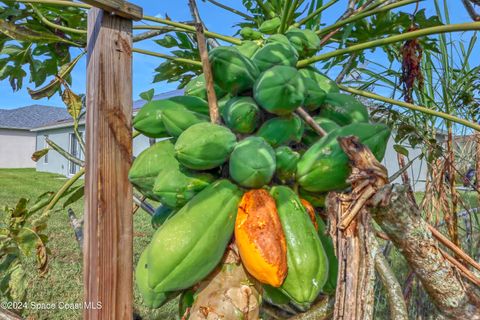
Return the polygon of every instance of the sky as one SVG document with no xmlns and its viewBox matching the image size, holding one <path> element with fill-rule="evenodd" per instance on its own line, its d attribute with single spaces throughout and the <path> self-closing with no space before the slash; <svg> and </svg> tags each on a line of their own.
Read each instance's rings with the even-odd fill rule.
<svg viewBox="0 0 480 320">
<path fill-rule="evenodd" d="M 133 100 L 138 99 L 141 92 L 154 88 L 156 93 L 166 92 L 177 88 L 177 83 L 151 83 L 155 73 L 154 69 L 163 61 L 158 58 L 135 53 L 133 60 Z M 7 80 L 0 81 L 0 109 L 11 109 L 36 104 L 65 107 L 58 94 L 48 99 L 32 100 L 27 91 L 27 87 L 34 88 L 32 84 L 25 83 L 21 90 L 14 93 Z M 161 0 L 157 1 L 137 0 L 130 0 L 134 3 L 143 7 L 145 15 L 163 17 L 167 14 L 173 21 L 191 21 L 188 0 Z M 240 21 L 239 17 L 204 1 L 198 0 L 200 14 L 208 29 L 222 34 L 231 35 L 235 32 L 234 24 Z M 73 81 L 72 90 L 77 93 L 84 93 L 86 85 L 86 59 L 82 58 L 72 73 Z M 448 0 L 451 23 L 471 22 L 470 17 L 458 0 Z M 345 0 L 341 0 L 335 5 L 328 9 L 323 15 L 323 23 L 330 23 L 337 19 L 345 10 Z M 136 47 L 158 52 L 161 47 L 151 41 L 145 41 L 135 44 Z M 432 0 L 428 0 L 420 3 L 420 8 L 426 8 L 428 16 L 435 14 Z M 240 10 L 243 9 L 241 0 L 222 0 L 221 2 Z M 414 4 L 401 8 L 407 12 L 413 12 Z M 454 36 L 468 39 L 470 35 L 458 33 Z M 384 56 L 374 53 L 381 63 Z M 479 57 L 480 49 L 477 45 L 475 56 Z"/>
</svg>

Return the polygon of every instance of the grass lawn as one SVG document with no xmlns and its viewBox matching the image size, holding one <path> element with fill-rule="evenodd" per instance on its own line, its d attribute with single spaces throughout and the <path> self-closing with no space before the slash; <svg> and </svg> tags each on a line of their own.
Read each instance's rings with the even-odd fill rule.
<svg viewBox="0 0 480 320">
<path fill-rule="evenodd" d="M 52 250 L 49 259 L 49 272 L 44 278 L 40 278 L 35 268 L 35 258 L 29 259 L 28 266 L 30 276 L 28 285 L 27 302 L 46 303 L 57 303 L 61 302 L 74 303 L 82 302 L 83 297 L 82 270 L 82 256 L 69 221 L 66 210 L 61 210 L 62 201 L 55 207 L 59 210 L 51 214 L 46 232 L 49 237 L 48 247 Z M 5 205 L 14 206 L 20 197 L 28 198 L 33 202 L 38 196 L 47 191 L 56 191 L 66 182 L 65 177 L 54 174 L 37 172 L 33 169 L 0 169 L 0 206 L 2 210 Z M 149 216 L 146 212 L 139 210 L 134 217 L 134 255 L 136 263 L 142 250 L 147 244 L 153 233 Z M 135 311 L 144 319 L 160 319 L 165 320 L 176 319 L 177 307 L 174 301 L 155 311 L 143 307 L 137 291 L 135 294 Z M 82 319 L 81 310 L 60 310 L 25 310 L 22 315 L 31 319 Z M 70 206 L 80 218 L 83 214 L 83 199 Z M 0 220 L 4 217 L 0 214 Z"/>
</svg>

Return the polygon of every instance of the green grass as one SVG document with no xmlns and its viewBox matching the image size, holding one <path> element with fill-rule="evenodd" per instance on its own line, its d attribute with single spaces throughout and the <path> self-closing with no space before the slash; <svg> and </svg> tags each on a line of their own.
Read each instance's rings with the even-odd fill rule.
<svg viewBox="0 0 480 320">
<path fill-rule="evenodd" d="M 56 209 L 49 219 L 46 233 L 49 237 L 48 247 L 52 250 L 49 259 L 49 272 L 44 278 L 40 278 L 35 268 L 35 259 L 29 259 L 27 267 L 29 271 L 28 290 L 26 301 L 38 303 L 56 303 L 60 302 L 77 303 L 83 302 L 82 256 L 66 211 L 62 209 L 62 199 Z M 15 205 L 19 198 L 24 197 L 33 202 L 38 196 L 47 191 L 57 191 L 65 182 L 67 178 L 54 174 L 37 172 L 33 169 L 0 169 L 0 207 Z M 136 263 L 142 250 L 148 243 L 153 233 L 149 216 L 146 212 L 139 210 L 134 217 L 134 258 Z M 175 300 L 160 309 L 153 311 L 142 306 L 138 292 L 135 289 L 135 311 L 144 319 L 157 319 L 168 320 L 176 318 L 177 306 Z M 57 310 L 24 310 L 22 315 L 34 319 L 82 319 L 82 310 Z M 79 218 L 83 215 L 83 198 L 70 206 Z"/>
</svg>

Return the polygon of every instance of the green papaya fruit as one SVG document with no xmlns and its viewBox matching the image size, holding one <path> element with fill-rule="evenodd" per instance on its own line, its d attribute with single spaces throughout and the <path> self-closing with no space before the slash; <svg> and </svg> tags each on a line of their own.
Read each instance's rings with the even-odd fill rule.
<svg viewBox="0 0 480 320">
<path fill-rule="evenodd" d="M 253 98 L 249 97 L 235 97 L 230 100 L 225 106 L 225 108 L 222 108 L 222 117 L 226 125 L 233 131 L 237 133 L 247 134 L 251 133 L 256 130 L 259 124 L 261 115 L 260 110 Z"/>
<path fill-rule="evenodd" d="M 158 229 L 168 218 L 174 214 L 175 214 L 175 210 L 169 207 L 164 205 L 160 205 L 155 211 L 153 215 L 152 214 L 151 222 L 152 226 L 154 229 Z"/>
<path fill-rule="evenodd" d="M 191 126 L 180 135 L 175 144 L 175 156 L 181 164 L 188 168 L 196 170 L 206 170 L 214 168 L 226 162 L 236 143 L 236 137 L 228 128 L 210 123 L 206 122 Z"/>
<path fill-rule="evenodd" d="M 300 154 L 287 146 L 281 146 L 275 149 L 276 163 L 276 171 L 275 175 L 284 184 L 289 182 L 295 179 L 296 170 L 297 164 L 300 158 Z"/>
<path fill-rule="evenodd" d="M 335 292 L 338 274 L 338 260 L 335 254 L 335 250 L 334 248 L 333 241 L 329 234 L 324 221 L 320 216 L 316 215 L 316 219 L 318 227 L 318 234 L 321 241 L 327 257 L 329 266 L 328 269 L 329 271 L 327 280 L 323 288 L 323 292 L 331 295 Z"/>
<path fill-rule="evenodd" d="M 168 134 L 163 123 L 161 118 L 162 112 L 162 101 L 152 101 L 145 104 L 138 112 L 133 119 L 133 127 L 138 131 L 144 135 L 148 137 L 155 138 L 167 137 Z"/>
<path fill-rule="evenodd" d="M 177 208 L 184 205 L 195 195 L 206 187 L 216 179 L 211 175 L 206 173 L 192 172 L 179 164 L 176 166 L 172 166 L 160 171 L 156 178 L 153 190 L 154 194 L 158 197 L 161 203 L 172 208 Z"/>
<path fill-rule="evenodd" d="M 285 35 L 281 34 L 275 34 L 266 39 L 265 43 L 267 44 L 270 43 L 281 43 L 292 46 L 291 45 L 291 44 L 287 37 Z M 298 57 L 298 52 L 297 55 Z"/>
<path fill-rule="evenodd" d="M 328 133 L 340 127 L 337 123 L 329 119 L 317 116 L 313 117 L 313 118 L 318 125 Z M 308 146 L 311 146 L 321 138 L 318 133 L 313 130 L 309 125 L 306 125 L 306 127 L 304 135 L 302 138 L 302 142 Z"/>
<path fill-rule="evenodd" d="M 281 291 L 303 310 L 308 309 L 311 304 L 317 297 L 321 291 L 327 279 L 328 273 L 328 264 L 327 257 L 317 232 L 308 214 L 294 191 L 285 186 L 276 186 L 271 189 L 270 193 L 275 200 L 279 217 L 280 218 L 286 241 L 287 249 L 287 260 L 288 272 L 283 284 L 280 288 Z"/>
<path fill-rule="evenodd" d="M 146 149 L 139 154 L 134 161 L 129 171 L 129 180 L 142 194 L 151 199 L 158 201 L 160 200 L 153 192 L 154 183 L 157 176 L 161 170 L 168 169 L 174 166 L 178 163 L 174 155 L 174 143 L 170 140 L 163 140 Z"/>
<path fill-rule="evenodd" d="M 277 147 L 281 145 L 287 144 L 291 142 L 300 142 L 304 132 L 304 124 L 302 120 L 296 115 L 292 114 L 292 115 L 284 117 L 277 117 L 267 120 L 260 128 L 257 132 L 256 135 L 263 138 L 274 147 Z"/>
<path fill-rule="evenodd" d="M 197 97 L 191 96 L 178 96 L 165 99 L 151 101 L 144 105 L 133 119 L 133 124 L 134 128 L 146 136 L 156 138 L 170 136 L 163 121 L 163 112 L 170 109 L 181 110 L 187 110 L 201 114 L 208 115 L 208 105 L 206 101 Z"/>
<path fill-rule="evenodd" d="M 254 97 L 258 104 L 268 112 L 279 115 L 285 115 L 289 114 L 297 108 L 302 105 L 305 98 L 305 85 L 302 77 L 294 67 L 286 66 L 274 66 L 261 74 L 255 83 L 254 88 Z"/>
<path fill-rule="evenodd" d="M 251 41 L 245 40 L 246 41 L 242 41 L 242 44 L 238 46 L 235 47 L 241 54 L 248 58 L 251 58 L 260 47 L 255 41 Z"/>
<path fill-rule="evenodd" d="M 162 120 L 167 131 L 171 136 L 176 138 L 184 131 L 188 128 L 195 124 L 209 121 L 209 117 L 205 115 L 193 112 L 184 108 L 177 107 L 173 108 L 169 108 L 164 110 L 162 114 Z"/>
<path fill-rule="evenodd" d="M 315 54 L 320 48 L 320 39 L 317 34 L 313 31 L 309 29 L 305 29 L 291 28 L 285 34 L 288 39 L 298 52 L 300 57 L 303 58 L 311 56 Z"/>
<path fill-rule="evenodd" d="M 210 51 L 209 56 L 210 61 L 215 83 L 224 90 L 230 94 L 235 95 L 251 88 L 259 75 L 259 70 L 250 59 L 241 54 L 235 47 L 217 47 Z"/>
<path fill-rule="evenodd" d="M 259 31 L 265 34 L 270 34 L 268 35 L 274 34 L 276 33 L 281 24 L 281 20 L 280 17 L 274 17 L 274 18 L 267 20 L 262 23 L 259 28 Z"/>
<path fill-rule="evenodd" d="M 318 208 L 325 208 L 325 204 L 327 193 L 323 193 L 309 192 L 303 189 L 304 188 L 298 188 L 298 193 L 300 197 L 301 198 L 306 200 L 315 207 Z"/>
<path fill-rule="evenodd" d="M 322 89 L 320 87 L 316 81 L 312 79 L 308 78 L 303 78 L 304 80 L 306 92 L 305 93 L 305 99 L 303 105 L 306 110 L 311 111 L 317 110 L 324 103 L 326 96 L 326 92 Z"/>
<path fill-rule="evenodd" d="M 217 101 L 219 113 L 222 115 L 228 102 L 232 99 L 232 97 L 229 93 L 222 98 Z"/>
<path fill-rule="evenodd" d="M 300 75 L 301 73 L 302 78 L 306 78 L 313 79 L 318 84 L 320 88 L 328 94 L 329 93 L 337 93 L 340 91 L 336 83 L 325 75 L 319 72 L 316 68 L 312 67 L 308 67 L 300 69 L 299 70 Z"/>
<path fill-rule="evenodd" d="M 148 307 L 153 309 L 161 307 L 163 305 L 175 296 L 178 295 L 178 292 L 155 292 L 148 284 L 148 274 L 149 270 L 148 257 L 148 253 L 149 247 L 147 247 L 141 255 L 136 268 L 135 269 L 135 282 L 145 305 Z"/>
<path fill-rule="evenodd" d="M 240 30 L 240 36 L 245 40 L 259 40 L 263 38 L 263 37 L 262 33 L 257 30 L 255 30 L 250 27 L 245 27 Z"/>
<path fill-rule="evenodd" d="M 252 136 L 240 141 L 235 147 L 230 157 L 229 166 L 230 177 L 241 186 L 251 188 L 259 188 L 269 183 L 275 171 L 275 153 L 272 147 L 261 137 L 254 137 Z"/>
<path fill-rule="evenodd" d="M 261 72 L 265 71 L 270 68 L 277 65 L 282 65 L 286 66 L 295 67 L 298 61 L 298 55 L 294 48 L 289 44 L 284 44 L 279 42 L 267 43 L 263 48 L 261 48 L 253 55 L 252 60 L 259 70 Z"/>
<path fill-rule="evenodd" d="M 338 93 L 328 93 L 320 110 L 319 116 L 330 119 L 334 121 L 341 126 L 357 122 L 368 122 L 369 118 L 368 111 L 366 107 L 360 102 L 350 95 Z"/>
<path fill-rule="evenodd" d="M 227 180 L 219 180 L 204 189 L 194 197 L 160 228 L 156 231 L 149 246 L 148 257 L 148 286 L 156 292 L 169 292 L 186 289 L 197 283 L 213 271 L 222 258 L 226 248 L 232 236 L 237 212 L 237 207 L 242 194 L 239 188 Z"/>
<path fill-rule="evenodd" d="M 297 165 L 297 180 L 302 188 L 311 192 L 324 192 L 343 189 L 349 185 L 346 182 L 351 170 L 348 158 L 339 145 L 337 138 L 353 135 L 358 137 L 361 143 L 368 147 L 379 161 L 383 159 L 390 134 L 389 128 L 382 124 L 354 123 L 334 130 L 327 135 L 323 137 L 309 148 L 301 158 Z"/>
<path fill-rule="evenodd" d="M 207 96 L 205 74 L 200 74 L 200 75 L 190 80 L 185 87 L 184 92 L 184 96 L 194 96 L 202 99 L 207 102 Z M 226 92 L 219 87 L 218 85 L 214 84 L 214 90 L 218 99 L 225 96 Z M 207 111 L 208 109 L 208 103 L 207 105 Z"/>
<path fill-rule="evenodd" d="M 290 299 L 277 288 L 267 285 L 263 285 L 263 299 L 264 299 L 269 303 L 277 306 L 288 305 L 290 301 Z"/>
</svg>

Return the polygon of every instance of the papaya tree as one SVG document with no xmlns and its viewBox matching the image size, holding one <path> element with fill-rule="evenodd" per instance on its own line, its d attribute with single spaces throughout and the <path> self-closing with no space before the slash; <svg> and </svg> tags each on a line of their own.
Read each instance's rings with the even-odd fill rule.
<svg viewBox="0 0 480 320">
<path fill-rule="evenodd" d="M 207 1 L 239 17 L 233 37 L 205 29 L 195 0 L 189 0 L 193 23 L 183 23 L 146 15 L 133 30 L 147 30 L 135 34 L 134 42 L 154 39 L 159 46 L 158 52 L 134 48 L 133 53 L 163 58 L 152 81 L 175 81 L 185 94 L 179 97 L 153 101 L 153 91 L 145 91 L 146 104 L 133 120 L 137 134 L 161 140 L 142 152 L 134 162 L 130 174 L 131 182 L 144 197 L 162 203 L 154 214 L 157 230 L 142 254 L 136 268 L 136 284 L 147 306 L 157 308 L 179 296 L 179 316 L 185 319 L 308 319 L 373 319 L 375 269 L 379 274 L 388 296 L 391 318 L 408 319 L 407 309 L 399 283 L 382 253 L 376 235 L 382 236 L 402 251 L 410 267 L 416 272 L 441 315 L 451 318 L 472 318 L 480 312 L 476 294 L 468 292 L 472 283 L 478 285 L 478 279 L 459 265 L 457 258 L 448 259 L 436 249 L 435 241 L 439 241 L 475 267 L 475 262 L 420 218 L 414 199 L 405 197 L 401 189 L 390 186 L 385 168 L 381 164 L 392 129 L 372 120 L 371 113 L 356 95 L 464 125 L 474 130 L 480 130 L 479 125 L 453 114 L 450 109 L 440 111 L 413 104 L 413 90 L 419 68 L 407 68 L 404 91 L 408 98 L 403 101 L 366 91 L 370 86 L 348 87 L 348 76 L 352 70 L 368 74 L 373 71 L 360 67 L 369 57 L 368 49 L 396 60 L 392 46 L 409 42 L 409 50 L 418 56 L 418 47 L 435 52 L 434 35 L 480 29 L 480 23 L 443 24 L 438 17 L 427 17 L 424 10 L 416 10 L 411 14 L 397 10 L 416 1 L 349 1 L 339 15 L 339 1 L 271 0 L 243 0 L 241 9 L 211 0 Z M 87 5 L 63 0 L 2 1 L 0 20 L 2 24 L 0 80 L 8 79 L 14 90 L 22 87 L 28 66 L 36 88 L 29 91 L 34 100 L 60 92 L 69 106 L 73 118 L 78 120 L 82 112 L 80 98 L 69 91 L 70 73 L 84 54 L 86 38 L 85 21 Z M 338 15 L 337 22 L 324 25 L 324 13 Z M 381 226 L 383 232 L 374 229 L 372 218 Z M 451 275 L 452 268 L 460 269 L 460 274 Z M 450 290 L 441 290 L 446 282 Z"/>
</svg>

